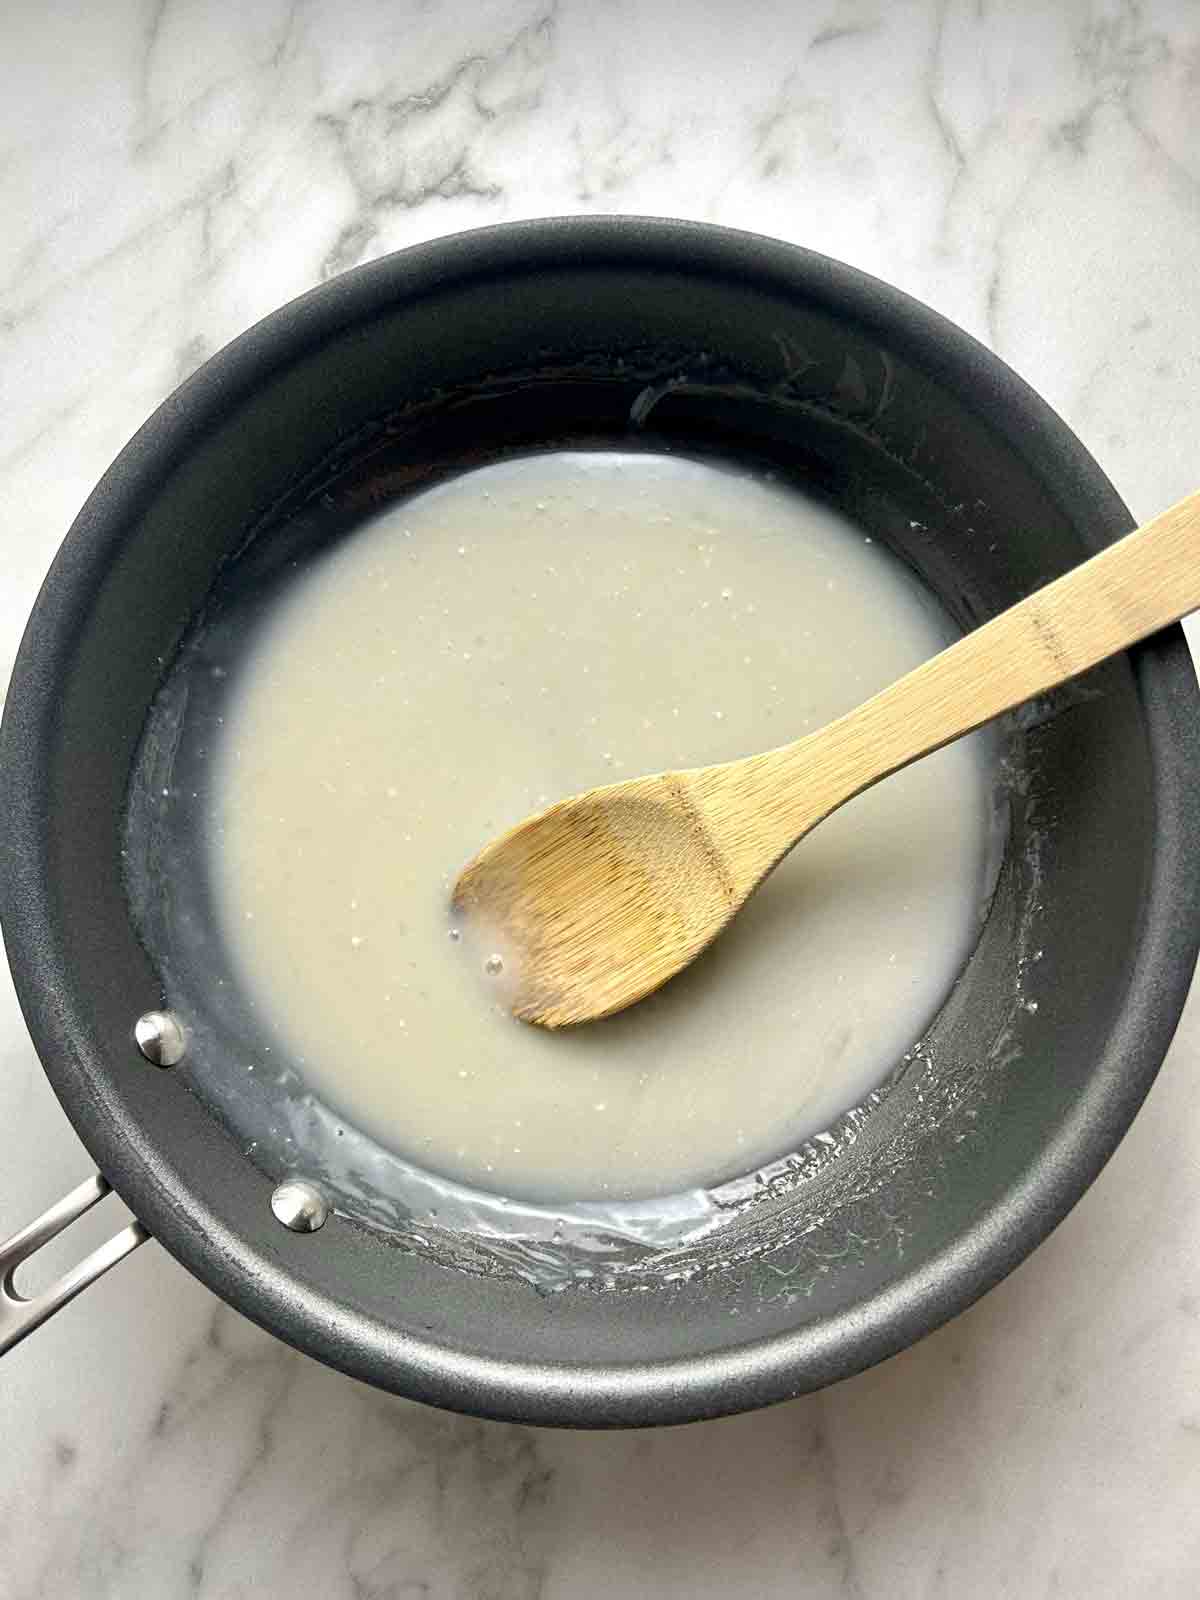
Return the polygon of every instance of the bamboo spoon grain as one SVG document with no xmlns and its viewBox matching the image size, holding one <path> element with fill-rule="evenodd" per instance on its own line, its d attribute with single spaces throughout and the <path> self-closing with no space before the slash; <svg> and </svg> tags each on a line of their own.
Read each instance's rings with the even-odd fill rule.
<svg viewBox="0 0 1200 1600">
<path fill-rule="evenodd" d="M 740 760 L 620 782 L 563 800 L 529 818 L 487 846 L 462 870 L 453 892 L 454 910 L 506 955 L 509 1003 L 518 1019 L 555 1028 L 603 1018 L 652 993 L 704 950 L 793 846 L 840 805 L 890 774 L 1104 660 L 1200 607 L 1200 497 L 1199 491 L 961 639 L 849 713 L 797 742 Z"/>
</svg>

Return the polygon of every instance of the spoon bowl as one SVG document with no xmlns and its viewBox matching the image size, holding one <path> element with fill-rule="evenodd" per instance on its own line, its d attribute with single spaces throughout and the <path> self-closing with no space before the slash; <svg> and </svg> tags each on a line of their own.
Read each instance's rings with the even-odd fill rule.
<svg viewBox="0 0 1200 1600">
<path fill-rule="evenodd" d="M 677 970 L 699 955 L 741 905 L 751 887 L 735 883 L 722 857 L 708 847 L 709 828 L 690 791 L 694 773 L 666 773 L 596 789 L 538 812 L 486 848 L 463 869 L 454 888 L 453 911 L 472 929 L 475 942 L 504 950 L 506 999 L 516 1018 L 554 1028 L 607 1016 L 648 995 L 665 981 L 662 952 L 669 952 Z"/>
</svg>

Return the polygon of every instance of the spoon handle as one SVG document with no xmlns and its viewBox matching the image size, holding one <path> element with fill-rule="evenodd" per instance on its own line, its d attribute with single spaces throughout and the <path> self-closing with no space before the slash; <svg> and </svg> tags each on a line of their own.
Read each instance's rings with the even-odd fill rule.
<svg viewBox="0 0 1200 1600">
<path fill-rule="evenodd" d="M 776 789 L 793 790 L 800 814 L 790 818 L 794 839 L 842 803 L 893 772 L 969 732 L 1019 704 L 1062 683 L 1200 607 L 1200 492 L 1196 492 L 958 641 L 817 734 L 751 760 L 757 785 Z"/>
</svg>

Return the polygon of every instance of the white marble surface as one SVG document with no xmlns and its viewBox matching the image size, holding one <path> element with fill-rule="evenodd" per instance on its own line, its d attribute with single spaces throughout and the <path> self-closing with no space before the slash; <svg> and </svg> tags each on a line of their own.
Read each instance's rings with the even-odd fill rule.
<svg viewBox="0 0 1200 1600">
<path fill-rule="evenodd" d="M 1200 13 L 1195 4 L 1000 4 L 1000 0 L 804 5 L 795 0 L 243 0 L 239 5 L 183 0 L 5 0 L 0 18 L 0 683 L 43 570 L 85 493 L 143 416 L 201 359 L 256 318 L 331 273 L 398 246 L 477 223 L 577 209 L 667 213 L 752 227 L 814 246 L 893 280 L 987 339 L 1068 418 L 1142 515 L 1195 486 L 1200 464 Z M 9 1600 L 313 1595 L 332 1600 L 587 1600 L 600 1595 L 807 1597 L 1193 1596 L 1200 1591 L 1200 1010 L 1194 1001 L 1151 1100 L 1101 1180 L 1051 1241 L 983 1303 L 911 1352 L 832 1391 L 755 1416 L 651 1435 L 567 1436 L 452 1418 L 373 1393 L 288 1351 L 217 1303 L 152 1244 L 6 1359 L 0 1373 L 0 1592 Z M 0 993 L 0 1235 L 14 1229 L 89 1169 L 39 1072 L 6 983 Z"/>
</svg>

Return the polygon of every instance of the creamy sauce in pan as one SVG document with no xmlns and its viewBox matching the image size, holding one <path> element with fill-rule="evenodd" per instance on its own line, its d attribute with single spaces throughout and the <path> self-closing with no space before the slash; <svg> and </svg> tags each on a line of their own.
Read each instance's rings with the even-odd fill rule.
<svg viewBox="0 0 1200 1600">
<path fill-rule="evenodd" d="M 950 747 L 856 799 L 802 843 L 706 956 L 653 999 L 606 1023 L 553 1035 L 512 1022 L 499 1002 L 497 975 L 453 933 L 446 899 L 457 868 L 488 839 L 549 799 L 640 772 L 723 760 L 790 740 L 846 710 L 948 642 L 949 620 L 892 558 L 833 512 L 767 480 L 664 455 L 574 452 L 529 457 L 469 472 L 389 509 L 291 585 L 264 621 L 227 708 L 207 833 L 218 918 L 240 982 L 313 1089 L 350 1121 L 425 1168 L 499 1193 L 547 1198 L 629 1198 L 671 1192 L 748 1170 L 826 1125 L 880 1082 L 933 1016 L 966 956 L 983 904 L 988 811 L 985 766 L 972 740 Z"/>
</svg>

